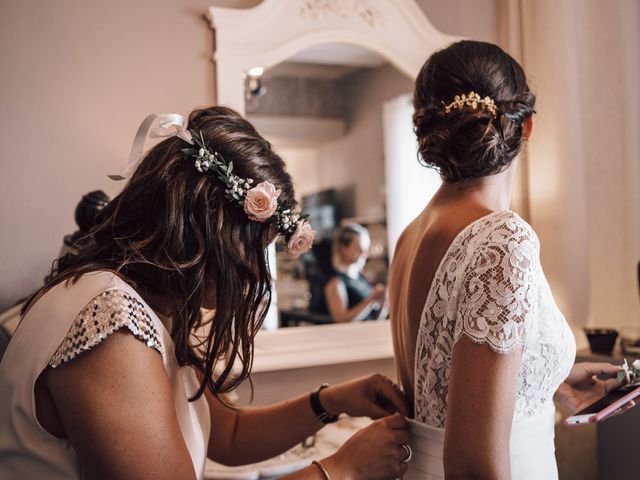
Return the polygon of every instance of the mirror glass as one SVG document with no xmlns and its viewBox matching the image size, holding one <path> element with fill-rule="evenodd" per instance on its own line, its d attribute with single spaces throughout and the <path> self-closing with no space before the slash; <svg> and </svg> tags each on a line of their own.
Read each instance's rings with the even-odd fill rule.
<svg viewBox="0 0 640 480">
<path fill-rule="evenodd" d="M 362 272 L 370 284 L 386 284 L 389 264 L 388 224 L 387 219 L 385 151 L 389 151 L 389 129 L 385 127 L 385 112 L 401 99 L 406 107 L 405 117 L 410 118 L 410 96 L 413 86 L 412 81 L 377 54 L 360 47 L 343 44 L 326 44 L 310 48 L 265 71 L 249 70 L 245 81 L 246 116 L 271 143 L 286 163 L 295 185 L 297 198 L 317 233 L 313 252 L 296 260 L 291 260 L 286 255 L 282 244 L 276 246 L 277 279 L 275 285 L 280 326 L 319 324 L 333 322 L 327 311 L 323 291 L 331 261 L 331 242 L 334 231 L 341 225 L 355 223 L 365 226 L 370 236 L 369 256 Z M 411 127 L 408 122 L 405 140 L 414 148 Z"/>
</svg>

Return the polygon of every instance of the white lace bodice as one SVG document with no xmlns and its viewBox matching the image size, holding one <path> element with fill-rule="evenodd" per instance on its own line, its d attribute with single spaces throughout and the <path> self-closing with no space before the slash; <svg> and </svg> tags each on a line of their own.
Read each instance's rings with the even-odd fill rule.
<svg viewBox="0 0 640 480">
<path fill-rule="evenodd" d="M 554 392 L 570 371 L 575 357 L 575 341 L 568 325 L 555 303 L 539 261 L 539 242 L 531 227 L 511 210 L 491 213 L 475 221 L 460 232 L 453 241 L 436 271 L 423 311 L 417 339 L 415 365 L 415 416 L 418 421 L 443 429 L 447 413 L 447 396 L 453 346 L 463 334 L 476 343 L 485 344 L 495 352 L 504 354 L 519 346 L 523 347 L 522 363 L 519 374 L 514 415 L 514 423 L 537 414 L 551 402 Z"/>
</svg>

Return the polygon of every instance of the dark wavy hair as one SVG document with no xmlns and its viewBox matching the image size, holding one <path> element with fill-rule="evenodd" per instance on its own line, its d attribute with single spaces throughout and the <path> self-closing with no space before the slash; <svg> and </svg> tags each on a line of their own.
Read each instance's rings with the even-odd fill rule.
<svg viewBox="0 0 640 480">
<path fill-rule="evenodd" d="M 453 44 L 431 55 L 422 68 L 415 81 L 413 123 L 418 142 L 419 159 L 423 165 L 436 169 L 445 181 L 454 182 L 498 173 L 506 168 L 521 150 L 523 139 L 523 124 L 534 112 L 535 96 L 530 90 L 522 67 L 510 56 L 499 47 L 490 43 L 464 40 Z M 494 100 L 497 107 L 496 117 L 486 110 L 479 108 L 475 110 L 466 106 L 446 114 L 443 106 L 453 101 L 456 95 L 468 94 L 473 91 L 482 97 L 489 96 Z"/>
<path fill-rule="evenodd" d="M 104 207 L 95 226 L 90 232 L 91 240 L 74 255 L 59 260 L 55 277 L 42 290 L 67 280 L 75 281 L 83 274 L 97 270 L 114 270 L 134 287 L 169 302 L 172 319 L 171 333 L 178 363 L 182 366 L 192 366 L 200 373 L 201 385 L 194 398 L 199 398 L 207 387 L 215 396 L 230 391 L 248 377 L 252 368 L 254 338 L 263 323 L 271 298 L 271 277 L 265 249 L 273 234 L 267 222 L 250 221 L 242 209 L 225 198 L 225 186 L 214 173 L 200 173 L 180 149 L 190 146 L 179 137 L 172 137 L 158 144 L 147 153 L 121 193 Z M 252 125 L 233 110 L 219 106 L 192 111 L 189 120 L 189 129 L 201 132 L 211 149 L 220 153 L 226 162 L 233 162 L 234 173 L 257 183 L 267 180 L 282 191 L 279 200 L 295 205 L 293 185 L 284 163 Z M 215 294 L 215 312 L 209 320 L 204 320 L 201 310 L 205 296 L 214 289 Z M 235 363 L 242 364 L 239 373 L 231 374 Z M 203 326 L 207 336 L 195 335 Z"/>
</svg>

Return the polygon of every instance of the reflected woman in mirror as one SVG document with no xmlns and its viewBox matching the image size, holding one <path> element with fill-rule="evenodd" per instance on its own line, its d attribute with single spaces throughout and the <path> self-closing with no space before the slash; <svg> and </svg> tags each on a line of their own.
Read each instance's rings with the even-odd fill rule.
<svg viewBox="0 0 640 480">
<path fill-rule="evenodd" d="M 324 290 L 328 311 L 334 322 L 340 323 L 380 319 L 386 317 L 387 312 L 386 289 L 383 285 L 379 284 L 372 286 L 362 272 L 369 255 L 371 241 L 368 231 L 364 226 L 357 224 L 348 224 L 337 229 L 333 236 L 332 255 L 332 262 L 335 273 L 325 286 Z"/>
<path fill-rule="evenodd" d="M 292 182 L 281 159 L 247 121 L 229 108 L 215 107 L 196 110 L 189 117 L 189 130 L 176 128 L 174 134 L 152 148 L 144 157 L 121 193 L 103 208 L 88 242 L 82 242 L 77 253 L 58 266 L 57 275 L 27 303 L 19 326 L 0 365 L 0 477 L 62 479 L 203 479 L 206 457 L 226 465 L 241 465 L 271 458 L 294 446 L 342 414 L 379 419 L 347 441 L 336 453 L 287 477 L 292 479 L 395 478 L 404 473 L 408 454 L 404 399 L 392 382 L 379 374 L 332 386 L 324 385 L 312 393 L 267 407 L 237 408 L 225 395 L 249 377 L 253 359 L 254 339 L 263 322 L 271 297 L 272 283 L 265 250 L 278 234 L 284 237 L 292 257 L 302 254 L 313 241 L 313 230 L 297 213 Z"/>
<path fill-rule="evenodd" d="M 415 82 L 413 119 L 421 162 L 439 171 L 444 183 L 421 213 L 404 231 L 398 242 L 390 274 L 390 314 L 399 378 L 414 407 L 414 418 L 423 425 L 416 430 L 420 451 L 431 451 L 436 461 L 414 461 L 406 478 L 484 478 L 553 479 L 558 477 L 554 452 L 555 399 L 574 410 L 580 402 L 596 398 L 617 385 L 617 380 L 593 380 L 594 375 L 614 376 L 620 368 L 604 364 L 574 364 L 576 348 L 572 332 L 556 304 L 542 270 L 539 241 L 532 227 L 509 207 L 519 155 L 532 134 L 535 99 L 520 65 L 499 47 L 483 42 L 461 41 L 433 54 L 423 66 Z"/>
</svg>

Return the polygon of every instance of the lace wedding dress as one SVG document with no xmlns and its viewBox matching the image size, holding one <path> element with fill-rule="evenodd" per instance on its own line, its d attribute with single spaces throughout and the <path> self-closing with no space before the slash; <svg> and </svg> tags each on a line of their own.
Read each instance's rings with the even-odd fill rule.
<svg viewBox="0 0 640 480">
<path fill-rule="evenodd" d="M 473 222 L 458 234 L 445 254 L 435 274 L 423 311 L 416 344 L 414 396 L 415 422 L 411 423 L 413 458 L 404 479 L 444 479 L 442 458 L 449 375 L 454 344 L 463 335 L 474 342 L 485 345 L 500 354 L 508 353 L 517 347 L 523 346 L 522 362 L 519 373 L 510 445 L 511 479 L 556 479 L 557 475 L 554 451 L 554 408 L 552 397 L 559 384 L 567 377 L 575 358 L 575 341 L 569 327 L 554 301 L 539 260 L 539 242 L 531 227 L 511 210 L 492 213 Z"/>
</svg>

